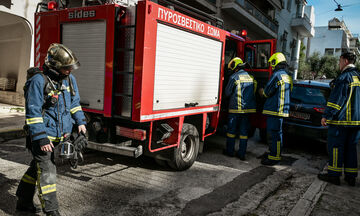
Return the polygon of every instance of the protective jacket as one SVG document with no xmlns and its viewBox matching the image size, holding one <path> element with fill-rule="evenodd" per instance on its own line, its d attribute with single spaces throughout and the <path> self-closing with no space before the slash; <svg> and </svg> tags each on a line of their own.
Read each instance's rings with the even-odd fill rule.
<svg viewBox="0 0 360 216">
<path fill-rule="evenodd" d="M 292 79 L 287 73 L 284 69 L 275 69 L 275 70 L 267 84 L 264 89 L 264 96 L 267 98 L 263 109 L 263 114 L 282 117 L 289 117 L 290 99 L 290 92 L 292 89 Z"/>
<path fill-rule="evenodd" d="M 256 113 L 256 105 L 255 96 L 256 88 L 257 84 L 253 77 L 249 75 L 246 71 L 240 69 L 239 71 L 230 76 L 230 78 L 225 90 L 225 96 L 230 97 L 229 102 L 229 113 Z"/>
<path fill-rule="evenodd" d="M 26 90 L 25 95 L 26 102 L 25 106 L 26 110 L 26 124 L 29 130 L 28 130 L 32 143 L 37 143 L 40 145 L 44 145 L 49 144 L 49 140 L 54 142 L 58 142 L 62 140 L 64 134 L 72 131 L 73 124 L 82 125 L 86 124 L 85 117 L 80 105 L 80 99 L 77 84 L 74 76 L 69 74 L 75 95 L 73 97 L 70 92 L 70 88 L 68 79 L 61 77 L 54 71 L 50 70 L 44 66 L 44 73 L 49 79 L 47 85 L 44 78 L 41 74 L 36 74 L 27 81 L 25 85 Z M 45 84 L 51 89 L 50 93 L 44 95 Z M 53 103 L 50 102 L 52 98 Z M 57 101 L 53 98 L 57 98 Z"/>
<path fill-rule="evenodd" d="M 360 125 L 360 76 L 359 72 L 354 65 L 350 64 L 346 68 L 334 81 L 334 86 L 329 97 L 326 108 L 323 115 L 327 119 L 327 123 L 333 125 L 337 125 L 351 127 L 359 127 Z"/>
</svg>

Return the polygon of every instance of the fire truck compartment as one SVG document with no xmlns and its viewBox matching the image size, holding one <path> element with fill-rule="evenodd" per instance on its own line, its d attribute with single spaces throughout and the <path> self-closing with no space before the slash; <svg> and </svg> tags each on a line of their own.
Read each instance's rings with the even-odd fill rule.
<svg viewBox="0 0 360 216">
<path fill-rule="evenodd" d="M 156 50 L 153 110 L 184 108 L 188 106 L 200 106 L 213 105 L 217 104 L 219 91 L 220 78 L 220 70 L 222 47 L 222 42 L 182 30 L 158 22 L 157 27 Z"/>
<path fill-rule="evenodd" d="M 76 55 L 81 65 L 81 67 L 73 73 L 76 78 L 81 98 L 81 103 L 83 107 L 91 109 L 100 110 L 104 110 L 104 97 L 105 75 L 106 28 L 106 21 L 88 21 L 86 22 L 74 22 L 62 24 L 62 43 L 71 49 Z"/>
</svg>

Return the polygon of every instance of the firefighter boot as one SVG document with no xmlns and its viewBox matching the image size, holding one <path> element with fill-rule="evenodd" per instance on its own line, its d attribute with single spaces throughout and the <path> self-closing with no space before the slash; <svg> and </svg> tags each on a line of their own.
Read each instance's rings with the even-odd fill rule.
<svg viewBox="0 0 360 216">
<path fill-rule="evenodd" d="M 322 174 L 324 173 L 320 173 L 319 175 L 318 173 L 318 178 L 323 181 L 325 181 L 336 185 L 340 185 L 340 177 L 338 176 L 331 176 L 326 173 Z"/>
<path fill-rule="evenodd" d="M 350 186 L 355 186 L 356 182 L 356 178 L 351 176 L 345 175 L 344 181 L 345 180 L 348 184 Z"/>
<path fill-rule="evenodd" d="M 40 206 L 34 205 L 33 201 L 29 199 L 18 198 L 17 204 L 16 205 L 16 209 L 19 211 L 27 212 L 32 213 L 37 213 L 41 212 L 41 210 Z"/>
<path fill-rule="evenodd" d="M 58 210 L 56 210 L 54 211 L 46 212 L 46 216 L 61 216 Z"/>
<path fill-rule="evenodd" d="M 280 161 L 272 160 L 266 157 L 264 157 L 261 161 L 261 163 L 262 165 L 271 166 L 278 164 Z"/>
</svg>

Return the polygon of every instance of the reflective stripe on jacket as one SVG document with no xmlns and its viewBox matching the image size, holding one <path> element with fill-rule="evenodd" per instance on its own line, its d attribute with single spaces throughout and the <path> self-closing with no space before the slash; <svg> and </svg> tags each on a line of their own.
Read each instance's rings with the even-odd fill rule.
<svg viewBox="0 0 360 216">
<path fill-rule="evenodd" d="M 283 68 L 274 72 L 269 81 L 266 85 L 264 89 L 264 96 L 267 98 L 263 109 L 263 114 L 275 116 L 285 117 L 289 117 L 290 99 L 290 92 L 292 89 L 292 79 Z"/>
<path fill-rule="evenodd" d="M 360 80 L 359 82 L 360 76 L 359 71 L 352 65 L 344 70 L 334 81 L 334 87 L 331 92 L 325 109 L 323 117 L 327 118 L 327 123 L 332 125 L 353 126 L 360 126 Z"/>
<path fill-rule="evenodd" d="M 249 75 L 246 71 L 240 69 L 239 71 L 230 76 L 230 78 L 225 90 L 225 94 L 229 99 L 229 113 L 256 113 L 255 91 L 256 93 L 256 82 L 253 77 Z"/>
<path fill-rule="evenodd" d="M 45 82 L 44 77 L 40 74 L 36 74 L 25 83 L 27 91 L 25 93 L 26 105 L 25 103 L 26 113 L 26 125 L 28 125 L 31 140 L 34 141 L 46 138 L 52 141 L 58 141 L 62 140 L 62 135 L 65 133 L 70 133 L 72 130 L 73 123 L 80 125 L 86 124 L 85 117 L 80 105 L 80 99 L 77 84 L 74 76 L 70 74 L 70 78 L 72 82 L 75 93 L 75 96 L 71 96 L 68 80 L 67 79 L 63 79 L 61 88 L 51 92 L 45 97 L 44 96 L 44 86 Z M 58 94 L 58 102 L 54 106 L 46 107 L 43 111 L 44 103 L 44 98 L 52 97 L 53 94 Z"/>
</svg>

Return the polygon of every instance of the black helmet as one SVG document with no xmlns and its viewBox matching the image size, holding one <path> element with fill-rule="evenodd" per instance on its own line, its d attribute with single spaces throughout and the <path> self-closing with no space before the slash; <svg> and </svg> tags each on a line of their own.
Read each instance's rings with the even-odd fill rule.
<svg viewBox="0 0 360 216">
<path fill-rule="evenodd" d="M 72 51 L 63 45 L 58 43 L 54 43 L 49 46 L 45 60 L 45 65 L 52 69 L 58 70 L 61 69 L 69 69 L 74 70 L 79 68 L 80 64 L 78 60 Z"/>
</svg>

